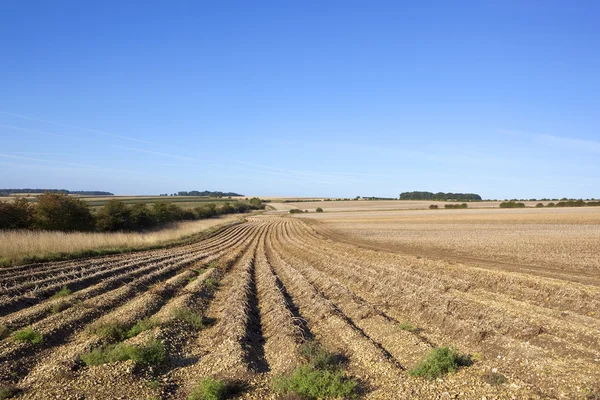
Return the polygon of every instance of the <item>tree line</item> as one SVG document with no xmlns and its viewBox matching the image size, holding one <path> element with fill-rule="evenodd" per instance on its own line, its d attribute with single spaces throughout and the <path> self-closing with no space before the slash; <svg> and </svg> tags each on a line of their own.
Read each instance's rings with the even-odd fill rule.
<svg viewBox="0 0 600 400">
<path fill-rule="evenodd" d="M 233 192 L 210 191 L 199 191 L 193 190 L 195 191 L 180 191 L 175 194 L 178 196 L 194 196 L 215 197 L 240 197 L 244 196 L 244 195 Z"/>
<path fill-rule="evenodd" d="M 482 199 L 480 195 L 472 193 L 448 193 L 440 192 L 436 193 L 423 191 L 414 191 L 412 192 L 404 192 L 400 194 L 399 199 L 402 200 L 425 200 L 446 201 L 450 200 L 465 201 L 481 201 Z"/>
<path fill-rule="evenodd" d="M 48 192 L 51 193 L 57 193 L 77 195 L 100 196 L 113 196 L 114 194 L 110 192 L 102 191 L 71 191 L 64 189 L 36 189 L 27 188 L 23 189 L 0 189 L 0 196 L 9 196 L 12 194 L 24 194 L 31 193 L 35 194 Z"/>
<path fill-rule="evenodd" d="M 159 227 L 174 221 L 205 219 L 227 214 L 243 213 L 253 210 L 264 209 L 266 205 L 258 198 L 253 198 L 248 201 L 239 201 L 218 205 L 211 203 L 203 204 L 193 209 L 184 209 L 177 205 L 166 201 L 154 203 L 150 206 L 144 203 L 139 203 L 128 205 L 122 201 L 115 199 L 109 200 L 99 211 L 93 212 L 85 201 L 62 193 L 55 193 L 47 192 L 37 198 L 37 203 L 30 203 L 26 199 L 20 198 L 13 201 L 0 201 L 0 229 L 32 229 L 66 231 L 142 231 Z"/>
</svg>

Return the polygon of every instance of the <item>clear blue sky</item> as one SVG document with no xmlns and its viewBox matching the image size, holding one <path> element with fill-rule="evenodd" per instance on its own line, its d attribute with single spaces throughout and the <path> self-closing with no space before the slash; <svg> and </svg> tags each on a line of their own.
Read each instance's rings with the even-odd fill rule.
<svg viewBox="0 0 600 400">
<path fill-rule="evenodd" d="M 397 196 L 401 191 L 423 190 L 479 193 L 486 198 L 600 197 L 600 2 L 571 0 L 375 1 L 47 1 L 7 0 L 0 2 L 0 187 L 38 187 L 112 191 L 119 194 L 154 194 L 184 190 L 227 190 L 251 195 L 362 196 Z"/>
</svg>

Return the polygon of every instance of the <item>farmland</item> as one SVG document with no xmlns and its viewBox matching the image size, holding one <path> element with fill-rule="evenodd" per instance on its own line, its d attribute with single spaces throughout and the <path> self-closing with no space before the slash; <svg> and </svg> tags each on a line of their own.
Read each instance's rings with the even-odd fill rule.
<svg viewBox="0 0 600 400">
<path fill-rule="evenodd" d="M 467 399 L 590 398 L 600 392 L 600 287 L 596 249 L 600 235 L 598 209 L 533 210 L 343 211 L 293 216 L 274 214 L 248 217 L 244 223 L 222 228 L 200 241 L 173 248 L 63 262 L 25 265 L 0 269 L 0 324 L 7 329 L 0 344 L 0 381 L 20 399 L 188 399 L 207 385 L 206 377 L 222 379 L 236 397 L 256 399 L 276 398 L 281 393 L 280 378 L 307 365 L 306 343 L 316 343 L 340 360 L 335 373 L 327 370 L 322 375 L 341 374 L 357 396 L 368 399 L 459 398 Z M 457 371 L 431 380 L 413 375 L 417 365 L 431 350 L 447 346 L 455 349 L 463 361 Z"/>
</svg>

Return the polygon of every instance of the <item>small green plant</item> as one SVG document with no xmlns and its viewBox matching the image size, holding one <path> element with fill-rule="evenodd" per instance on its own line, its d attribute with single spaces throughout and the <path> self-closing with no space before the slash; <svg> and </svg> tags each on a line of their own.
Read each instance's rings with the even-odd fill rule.
<svg viewBox="0 0 600 400">
<path fill-rule="evenodd" d="M 204 377 L 200 382 L 194 389 L 188 398 L 188 400 L 221 400 L 225 398 L 229 391 L 228 384 L 224 381 L 219 379 L 215 379 L 210 377 Z"/>
<path fill-rule="evenodd" d="M 72 292 L 67 286 L 63 286 L 60 291 L 59 291 L 52 296 L 51 298 L 55 299 L 58 298 L 65 297 L 72 294 Z"/>
<path fill-rule="evenodd" d="M 70 301 L 62 300 L 52 305 L 51 310 L 51 314 L 56 314 L 69 308 L 73 305 Z"/>
<path fill-rule="evenodd" d="M 489 384 L 495 386 L 503 384 L 507 382 L 507 378 L 502 374 L 495 372 L 489 372 L 483 375 L 483 377 L 484 381 Z"/>
<path fill-rule="evenodd" d="M 414 333 L 419 331 L 419 328 L 410 322 L 403 322 L 399 324 L 399 328 L 406 331 Z"/>
<path fill-rule="evenodd" d="M 438 378 L 448 373 L 456 371 L 460 366 L 467 366 L 472 364 L 470 357 L 461 355 L 457 353 L 456 349 L 447 347 L 442 347 L 431 350 L 421 362 L 414 368 L 408 372 L 413 376 L 424 377 L 431 380 Z"/>
<path fill-rule="evenodd" d="M 2 324 L 0 324 L 0 340 L 1 340 L 9 336 L 10 334 L 10 330 L 6 325 Z"/>
<path fill-rule="evenodd" d="M 1 385 L 0 388 L 0 400 L 3 400 L 11 398 L 17 395 L 20 391 L 19 389 L 11 385 Z"/>
<path fill-rule="evenodd" d="M 288 376 L 280 377 L 275 380 L 275 389 L 281 393 L 294 393 L 306 399 L 341 398 L 347 399 L 357 397 L 356 390 L 358 384 L 355 380 L 345 377 L 343 371 L 320 370 L 309 364 L 299 366 Z"/>
<path fill-rule="evenodd" d="M 205 326 L 202 316 L 193 312 L 191 309 L 185 307 L 173 310 L 172 315 L 175 319 L 184 322 L 192 327 L 197 330 L 202 330 Z"/>
<path fill-rule="evenodd" d="M 340 368 L 340 363 L 338 358 L 336 355 L 329 352 L 318 342 L 313 340 L 310 340 L 303 343 L 299 348 L 299 353 L 307 362 L 310 365 L 316 369 L 331 370 L 335 370 Z"/>
<path fill-rule="evenodd" d="M 82 354 L 79 359 L 89 366 L 128 360 L 131 359 L 141 364 L 150 365 L 158 365 L 164 360 L 166 353 L 164 346 L 160 341 L 155 340 L 146 345 L 131 345 L 124 343 L 120 343 L 116 345 L 112 345 L 102 348 L 95 349 L 88 353 Z"/>
<path fill-rule="evenodd" d="M 132 327 L 128 330 L 126 334 L 127 338 L 131 338 L 138 335 L 140 333 L 144 331 L 149 330 L 159 325 L 158 322 L 153 319 L 149 318 L 146 318 L 139 321 Z"/>
<path fill-rule="evenodd" d="M 213 292 L 217 290 L 218 289 L 220 285 L 219 281 L 213 278 L 207 278 L 204 282 L 205 286 L 209 292 Z"/>
<path fill-rule="evenodd" d="M 13 336 L 16 341 L 21 342 L 27 342 L 33 344 L 39 344 L 43 342 L 43 338 L 42 334 L 36 331 L 29 327 L 28 327 L 14 333 Z"/>
<path fill-rule="evenodd" d="M 128 337 L 126 328 L 124 324 L 119 322 L 108 322 L 96 325 L 91 325 L 88 331 L 108 341 L 113 342 L 119 342 L 124 340 Z"/>
</svg>

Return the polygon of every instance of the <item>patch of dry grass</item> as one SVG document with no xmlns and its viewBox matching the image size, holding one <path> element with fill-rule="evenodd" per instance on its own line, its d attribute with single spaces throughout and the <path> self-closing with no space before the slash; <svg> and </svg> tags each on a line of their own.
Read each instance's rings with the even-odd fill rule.
<svg viewBox="0 0 600 400">
<path fill-rule="evenodd" d="M 13 231 L 0 231 L 0 254 L 2 258 L 18 262 L 24 258 L 36 256 L 41 257 L 59 253 L 75 253 L 88 250 L 99 250 L 129 248 L 142 248 L 180 239 L 217 226 L 233 222 L 240 219 L 240 216 L 231 215 L 216 219 L 178 222 L 165 229 L 145 233 L 129 232 L 100 233 L 92 232 L 66 232 L 17 230 Z"/>
</svg>

